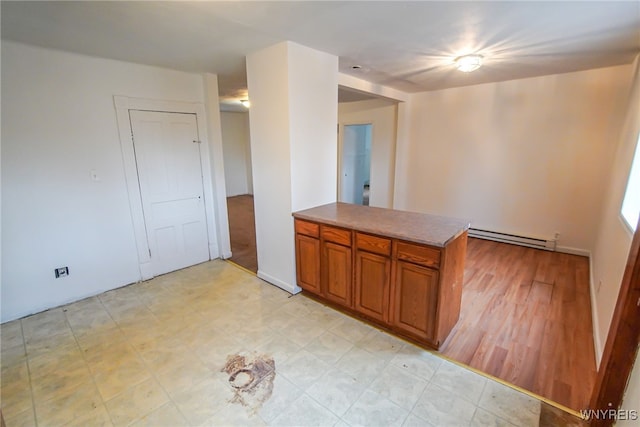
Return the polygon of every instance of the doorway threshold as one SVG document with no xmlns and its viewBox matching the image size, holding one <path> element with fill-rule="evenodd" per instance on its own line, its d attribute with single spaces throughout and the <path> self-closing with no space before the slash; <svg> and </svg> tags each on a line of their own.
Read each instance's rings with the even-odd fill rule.
<svg viewBox="0 0 640 427">
<path fill-rule="evenodd" d="M 239 264 L 232 259 L 224 259 L 224 261 L 234 266 L 235 267 L 240 269 L 247 273 L 248 273 L 256 277 L 257 277 L 257 273 Z"/>
</svg>

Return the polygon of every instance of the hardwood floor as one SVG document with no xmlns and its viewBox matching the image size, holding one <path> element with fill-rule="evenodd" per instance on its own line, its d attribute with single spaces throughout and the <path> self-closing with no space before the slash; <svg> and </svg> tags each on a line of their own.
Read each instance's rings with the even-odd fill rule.
<svg viewBox="0 0 640 427">
<path fill-rule="evenodd" d="M 460 319 L 441 349 L 444 355 L 575 410 L 587 408 L 596 374 L 589 291 L 589 263 L 586 257 L 550 252 L 476 239 L 469 238 Z"/>
<path fill-rule="evenodd" d="M 229 219 L 230 236 L 232 255 L 231 261 L 255 273 L 258 271 L 257 259 L 256 242 L 255 219 L 253 195 L 240 195 L 227 198 L 228 215 Z"/>
</svg>

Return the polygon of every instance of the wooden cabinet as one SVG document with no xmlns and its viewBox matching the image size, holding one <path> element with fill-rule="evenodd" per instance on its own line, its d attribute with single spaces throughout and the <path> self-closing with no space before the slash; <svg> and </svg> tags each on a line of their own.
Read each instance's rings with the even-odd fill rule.
<svg viewBox="0 0 640 427">
<path fill-rule="evenodd" d="M 296 272 L 297 282 L 300 287 L 308 291 L 319 294 L 321 293 L 320 268 L 320 239 L 297 232 L 295 242 L 296 250 Z"/>
<path fill-rule="evenodd" d="M 395 327 L 419 338 L 427 340 L 432 344 L 436 344 L 436 325 L 439 289 L 438 271 L 404 261 L 398 260 L 395 264 L 395 271 L 393 295 L 393 309 L 391 322 Z"/>
<path fill-rule="evenodd" d="M 371 318 L 385 322 L 389 319 L 388 313 L 391 276 L 391 240 L 389 239 L 358 232 L 355 232 L 356 249 L 355 262 L 356 271 L 354 287 L 355 291 L 355 309 Z"/>
<path fill-rule="evenodd" d="M 332 301 L 348 307 L 352 306 L 351 290 L 352 274 L 352 252 L 350 247 L 348 247 L 325 241 L 322 245 L 323 252 L 321 265 L 322 271 L 323 294 L 328 299 Z"/>
<path fill-rule="evenodd" d="M 321 262 L 321 275 L 322 295 L 329 300 L 340 304 L 346 307 L 352 307 L 352 260 L 351 239 L 352 231 L 322 224 L 320 226 L 320 241 L 322 253 Z"/>
<path fill-rule="evenodd" d="M 446 241 L 442 247 L 428 245 L 401 239 L 394 236 L 378 235 L 353 228 L 343 227 L 295 218 L 297 279 L 299 286 L 311 294 L 346 311 L 365 318 L 397 333 L 428 345 L 437 349 L 444 341 L 459 318 L 462 283 L 466 251 L 467 233 L 463 230 Z"/>
<path fill-rule="evenodd" d="M 351 231 L 336 227 L 322 225 L 307 221 L 295 220 L 296 240 L 296 275 L 299 286 L 305 290 L 346 307 L 352 308 L 352 284 L 353 280 L 352 267 Z"/>
<path fill-rule="evenodd" d="M 391 316 L 391 322 L 393 326 L 411 335 L 427 341 L 433 345 L 438 346 L 437 334 L 438 306 L 440 292 L 439 285 L 439 270 L 441 259 L 441 250 L 432 247 L 400 241 L 394 243 L 394 276 L 392 293 L 393 305 Z"/>
<path fill-rule="evenodd" d="M 355 309 L 359 312 L 377 320 L 385 322 L 388 320 L 389 292 L 390 288 L 391 260 L 387 257 L 382 256 L 358 250 L 356 253 L 355 300 Z"/>
</svg>

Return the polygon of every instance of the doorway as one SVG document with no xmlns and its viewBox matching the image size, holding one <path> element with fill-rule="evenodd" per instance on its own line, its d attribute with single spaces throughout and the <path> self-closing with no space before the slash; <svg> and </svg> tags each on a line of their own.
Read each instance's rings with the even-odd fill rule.
<svg viewBox="0 0 640 427">
<path fill-rule="evenodd" d="M 223 153 L 227 199 L 227 206 L 229 221 L 229 233 L 232 256 L 229 260 L 254 273 L 258 271 L 254 207 L 253 196 L 253 185 L 249 125 L 249 111 L 221 111 L 221 118 Z"/>
<path fill-rule="evenodd" d="M 202 176 L 200 144 L 196 114 L 149 111 L 129 110 L 136 164 L 152 273 L 158 275 L 177 270 L 206 261 L 210 258 Z"/>
<path fill-rule="evenodd" d="M 183 264 L 192 264 L 223 256 L 229 254 L 227 228 L 227 215 L 217 194 L 224 195 L 223 182 L 214 177 L 211 160 L 214 156 L 221 159 L 222 146 L 210 143 L 206 127 L 206 114 L 204 105 L 187 102 L 155 100 L 122 96 L 114 96 L 119 134 L 132 224 L 136 247 L 141 280 L 151 279 L 161 271 L 176 268 L 177 263 L 164 268 L 154 265 L 159 251 L 166 249 L 161 245 L 171 244 L 171 238 L 162 241 L 153 252 L 148 235 L 150 226 L 147 222 L 147 215 L 155 209 L 156 216 L 162 214 L 161 209 L 169 206 L 161 204 L 154 208 L 150 198 L 143 204 L 139 172 L 143 159 L 138 159 L 139 155 L 146 156 L 141 151 L 144 144 L 139 133 L 137 143 L 134 139 L 134 126 L 131 114 L 148 113 L 145 118 L 162 117 L 189 121 L 171 130 L 163 125 L 155 125 L 155 131 L 151 131 L 154 125 L 149 125 L 145 132 L 177 136 L 188 137 L 180 147 L 191 152 L 192 156 L 181 154 L 175 157 L 165 151 L 177 149 L 174 144 L 162 143 L 164 154 L 158 157 L 154 149 L 146 161 L 157 162 L 150 170 L 160 169 L 160 161 L 175 162 L 173 167 L 178 170 L 189 169 L 178 181 L 182 187 L 185 182 L 199 182 L 195 193 L 183 194 L 175 193 L 175 201 L 186 200 L 181 208 L 186 210 L 189 198 L 192 205 L 203 205 L 198 210 L 197 219 L 187 220 L 176 226 L 175 248 L 181 244 L 185 247 L 196 248 L 197 258 L 188 258 Z M 202 215 L 200 209 L 204 209 L 204 228 L 194 223 L 202 223 Z M 203 241 L 207 246 L 206 254 L 202 247 Z M 190 238 L 202 239 L 195 244 Z M 191 158 L 190 162 L 181 164 L 187 158 Z M 156 229 L 163 228 L 158 221 Z M 184 244 L 185 237 L 189 243 Z"/>
<path fill-rule="evenodd" d="M 370 197 L 371 146 L 372 132 L 372 124 L 361 124 L 343 125 L 343 132 L 340 157 L 339 192 L 339 201 L 343 202 L 368 206 Z"/>
<path fill-rule="evenodd" d="M 365 204 L 368 200 L 368 206 L 384 208 L 393 208 L 395 174 L 396 162 L 396 144 L 399 128 L 400 104 L 395 100 L 353 90 L 343 86 L 338 87 L 338 118 L 337 153 L 338 163 L 336 172 L 337 176 L 336 192 L 338 201 Z M 358 178 L 359 184 L 351 182 L 343 197 L 343 175 L 349 171 L 343 171 L 343 146 L 345 138 L 351 137 L 362 140 L 369 138 L 366 148 L 354 147 L 352 153 L 365 152 L 365 165 L 363 174 L 369 175 L 367 179 Z M 352 193 L 348 194 L 350 190 L 357 191 L 356 202 Z"/>
<path fill-rule="evenodd" d="M 253 195 L 248 194 L 227 197 L 227 204 L 229 219 L 229 228 L 232 256 L 229 260 L 254 273 L 258 272 L 255 222 L 255 216 Z"/>
</svg>

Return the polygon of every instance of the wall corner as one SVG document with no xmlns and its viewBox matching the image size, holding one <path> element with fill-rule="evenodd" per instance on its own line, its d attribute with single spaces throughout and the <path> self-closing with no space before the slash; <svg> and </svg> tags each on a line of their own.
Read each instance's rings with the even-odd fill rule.
<svg viewBox="0 0 640 427">
<path fill-rule="evenodd" d="M 205 73 L 203 76 L 203 83 L 205 99 L 205 108 L 207 135 L 210 148 L 209 152 L 212 172 L 211 181 L 214 191 L 215 225 L 218 238 L 217 254 L 211 253 L 212 258 L 220 257 L 224 259 L 231 257 L 231 252 L 225 183 L 223 153 L 221 120 L 220 113 L 218 91 L 218 79 L 216 74 Z"/>
</svg>

